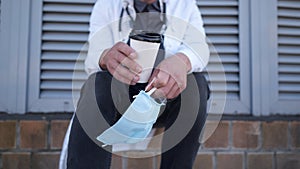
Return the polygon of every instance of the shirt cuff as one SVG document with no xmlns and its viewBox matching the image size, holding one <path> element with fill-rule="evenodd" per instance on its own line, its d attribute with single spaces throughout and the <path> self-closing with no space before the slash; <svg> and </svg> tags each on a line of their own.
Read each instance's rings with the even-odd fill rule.
<svg viewBox="0 0 300 169">
<path fill-rule="evenodd" d="M 187 73 L 190 74 L 194 72 L 199 72 L 203 71 L 204 67 L 204 63 L 200 56 L 196 55 L 195 52 L 194 52 L 190 49 L 183 46 L 181 46 L 178 51 L 178 53 L 182 53 L 186 55 L 188 58 L 191 64 L 191 70 Z"/>
<path fill-rule="evenodd" d="M 103 51 L 98 53 L 99 52 L 93 53 L 88 53 L 88 55 L 85 61 L 85 70 L 88 75 L 90 75 L 94 73 L 99 71 L 103 71 L 98 63 L 99 63 L 99 59 L 101 58 L 102 53 L 104 50 Z"/>
</svg>

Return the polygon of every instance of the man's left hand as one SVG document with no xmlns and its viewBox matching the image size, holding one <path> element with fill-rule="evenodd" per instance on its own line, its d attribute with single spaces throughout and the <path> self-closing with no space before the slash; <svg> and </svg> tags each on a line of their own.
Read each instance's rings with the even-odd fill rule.
<svg viewBox="0 0 300 169">
<path fill-rule="evenodd" d="M 149 80 L 150 84 L 146 87 L 146 91 L 150 91 L 153 87 L 158 89 L 155 93 L 156 98 L 157 97 L 163 97 L 168 99 L 172 99 L 176 97 L 186 88 L 187 82 L 187 73 L 191 68 L 191 64 L 187 56 L 181 53 L 177 53 L 177 54 L 167 58 L 162 61 L 155 70 Z"/>
</svg>

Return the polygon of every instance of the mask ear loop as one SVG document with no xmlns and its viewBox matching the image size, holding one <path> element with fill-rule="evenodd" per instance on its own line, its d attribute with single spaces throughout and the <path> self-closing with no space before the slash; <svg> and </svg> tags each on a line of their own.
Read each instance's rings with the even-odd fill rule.
<svg viewBox="0 0 300 169">
<path fill-rule="evenodd" d="M 150 97 L 157 89 L 158 88 L 153 88 L 149 91 L 145 93 L 148 94 Z M 133 98 L 135 98 L 139 95 L 134 95 Z"/>
<path fill-rule="evenodd" d="M 167 103 L 167 99 L 165 98 L 159 98 L 155 99 L 156 102 L 162 105 L 165 105 Z M 158 88 L 153 88 L 149 91 L 145 93 L 150 96 L 157 90 L 157 89 Z M 139 95 L 134 95 L 133 98 L 135 98 Z"/>
</svg>

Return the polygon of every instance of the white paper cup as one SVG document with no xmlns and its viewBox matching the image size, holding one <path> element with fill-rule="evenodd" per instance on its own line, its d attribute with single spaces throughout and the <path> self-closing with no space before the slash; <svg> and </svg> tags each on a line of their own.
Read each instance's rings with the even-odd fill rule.
<svg viewBox="0 0 300 169">
<path fill-rule="evenodd" d="M 153 42 L 149 42 L 152 40 L 147 39 L 144 41 L 141 40 L 143 39 L 135 38 L 130 38 L 130 46 L 136 51 L 138 56 L 137 57 L 135 60 L 142 68 L 143 69 L 141 73 L 139 74 L 140 78 L 141 79 L 137 82 L 140 83 L 147 83 L 151 75 L 155 62 L 157 55 L 159 50 L 160 44 L 157 40 Z M 139 35 L 134 35 L 137 36 Z"/>
</svg>

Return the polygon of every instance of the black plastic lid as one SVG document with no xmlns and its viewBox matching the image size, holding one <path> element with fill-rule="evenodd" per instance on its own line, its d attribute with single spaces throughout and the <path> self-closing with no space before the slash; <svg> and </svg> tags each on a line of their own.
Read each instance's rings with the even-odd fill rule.
<svg viewBox="0 0 300 169">
<path fill-rule="evenodd" d="M 162 35 L 158 33 L 146 32 L 135 32 L 135 34 L 131 35 L 130 34 L 130 39 L 134 39 L 136 40 L 149 42 L 156 43 L 160 43 L 162 40 Z"/>
</svg>

